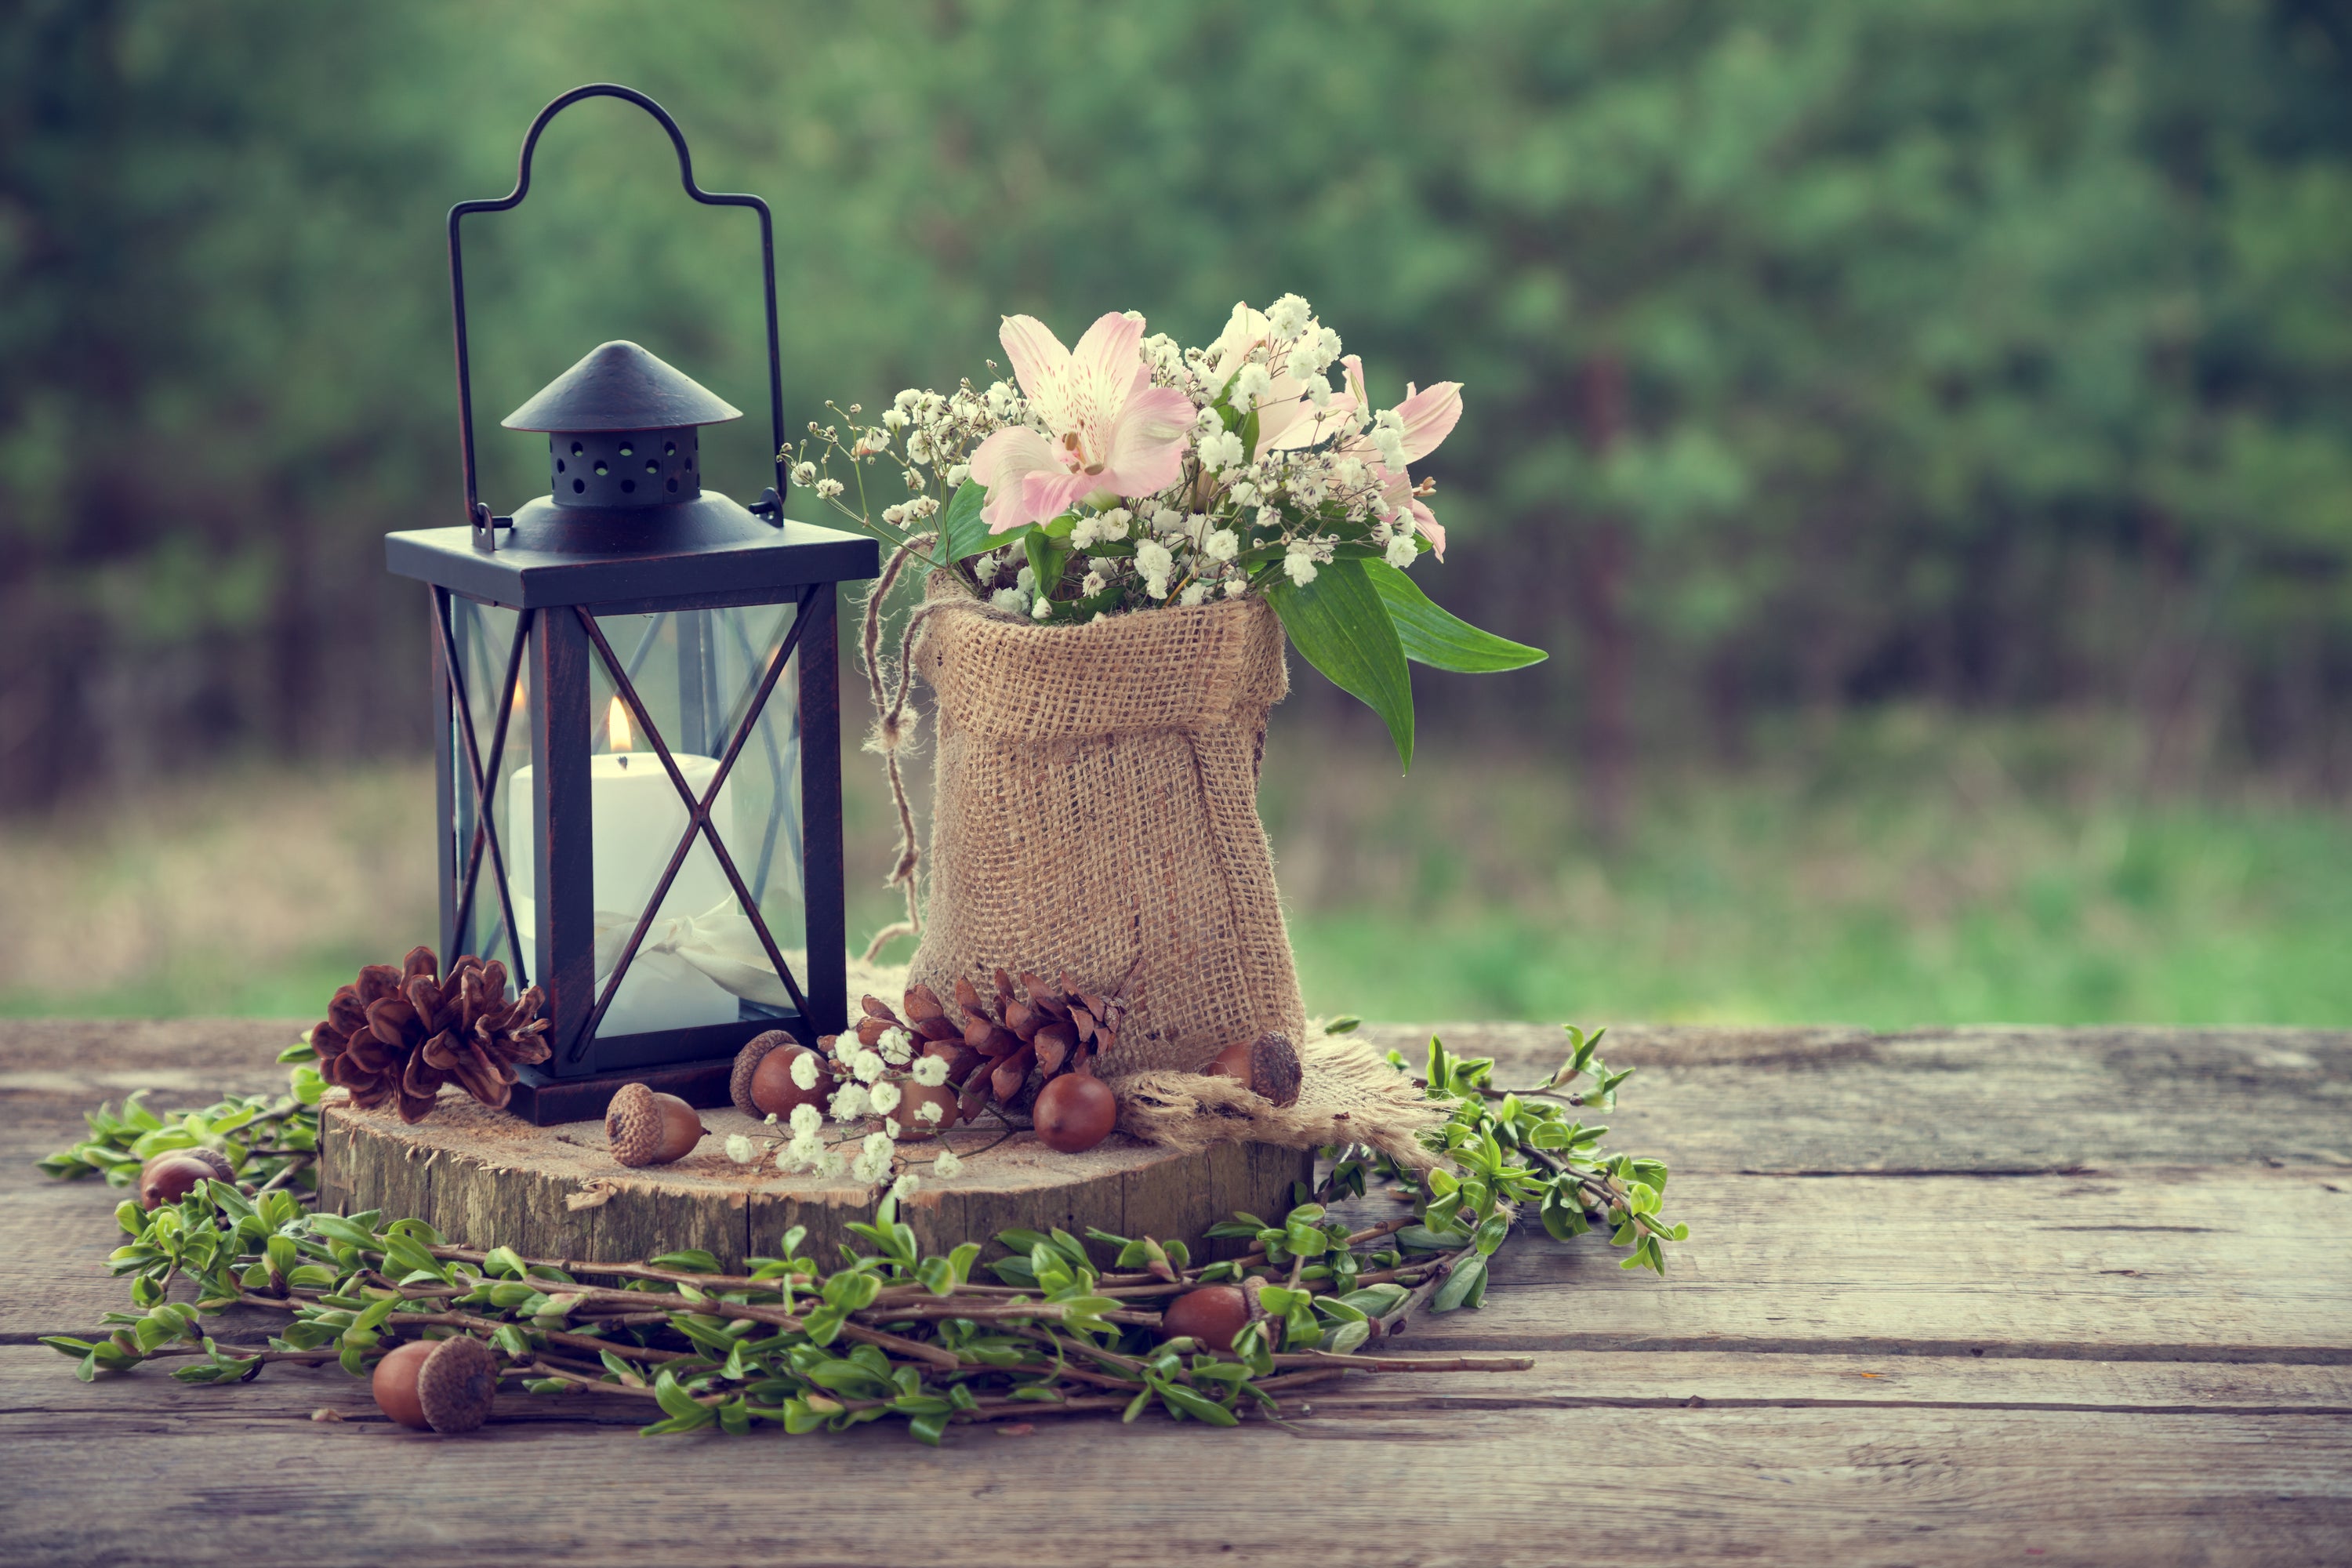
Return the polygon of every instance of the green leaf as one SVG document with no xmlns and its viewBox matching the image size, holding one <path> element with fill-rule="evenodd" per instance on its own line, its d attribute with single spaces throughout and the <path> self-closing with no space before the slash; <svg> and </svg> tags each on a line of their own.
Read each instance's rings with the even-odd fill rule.
<svg viewBox="0 0 2352 1568">
<path fill-rule="evenodd" d="M 1164 1402 L 1171 1407 L 1213 1426 L 1232 1427 L 1239 1423 L 1231 1410 L 1187 1387 L 1171 1383 L 1160 1385 L 1159 1391 Z"/>
<path fill-rule="evenodd" d="M 1471 1256 L 1458 1264 L 1437 1292 L 1433 1302 L 1433 1310 L 1442 1312 L 1476 1303 L 1475 1299 L 1482 1294 L 1486 1277 L 1486 1264 L 1484 1256 Z"/>
<path fill-rule="evenodd" d="M 1335 561 L 1320 568 L 1315 579 L 1303 589 L 1282 576 L 1270 584 L 1267 595 L 1292 642 L 1306 659 L 1335 683 L 1372 708 L 1386 724 L 1403 766 L 1409 771 L 1414 745 L 1412 695 L 1403 648 L 1387 605 L 1372 585 L 1362 562 Z"/>
<path fill-rule="evenodd" d="M 704 1249 L 688 1249 L 660 1254 L 649 1260 L 650 1266 L 656 1268 L 680 1272 L 718 1273 L 720 1266 L 715 1257 Z"/>
<path fill-rule="evenodd" d="M 1000 538 L 992 538 L 982 515 L 986 494 L 983 485 L 968 479 L 961 485 L 941 515 L 940 525 L 945 559 L 953 563 L 990 551 L 1004 542 Z"/>
<path fill-rule="evenodd" d="M 1407 659 L 1454 672 L 1482 673 L 1515 669 L 1543 661 L 1549 656 L 1543 650 L 1514 642 L 1469 625 L 1434 604 L 1406 573 L 1381 560 L 1363 562 L 1362 570 L 1387 609 Z"/>
</svg>

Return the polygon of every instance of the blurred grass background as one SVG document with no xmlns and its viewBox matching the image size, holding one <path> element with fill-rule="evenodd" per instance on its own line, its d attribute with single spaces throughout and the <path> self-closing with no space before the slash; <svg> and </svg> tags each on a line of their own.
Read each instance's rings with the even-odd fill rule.
<svg viewBox="0 0 2352 1568">
<path fill-rule="evenodd" d="M 1591 849 L 1559 763 L 1522 753 L 1437 758 L 1398 778 L 1376 732 L 1339 737 L 1276 719 L 1263 798 L 1309 1008 L 1399 1020 L 1488 1018 L 1849 1023 L 1885 1028 L 1970 1022 L 2147 1020 L 2342 1026 L 2352 1020 L 2352 824 L 2342 813 L 2261 792 L 2135 805 L 2103 774 L 2136 753 L 2110 727 L 2011 722 L 1954 726 L 1944 715 L 1902 709 L 1846 724 L 1819 754 L 1791 740 L 1784 755 L 1728 779 L 1714 769 L 1659 773 L 1648 785 L 1633 837 L 1606 855 Z M 163 796 L 1 832 L 0 953 L 0 1016 L 306 1015 L 356 969 L 430 937 L 429 771 L 411 765 L 333 771 L 243 770 Z M 891 858 L 887 807 L 869 757 L 847 760 L 852 931 L 871 932 L 896 912 L 878 882 Z"/>
<path fill-rule="evenodd" d="M 1304 669 L 1276 722 L 1264 799 L 1311 1005 L 1390 1016 L 2352 1023 L 2352 6 L 2342 0 L 1402 0 L 1115 8 L 1076 0 L 929 0 L 845 8 L 784 0 L 319 5 L 307 0 L 26 0 L 0 10 L 0 1013 L 308 1013 L 350 971 L 429 934 L 425 661 L 418 591 L 383 574 L 379 535 L 457 514 L 443 215 L 452 200 L 505 191 L 530 114 L 580 81 L 629 81 L 677 114 L 709 187 L 761 191 L 778 209 L 788 420 L 979 372 L 1002 311 L 1033 311 L 1070 336 L 1106 309 L 1205 342 L 1235 300 L 1300 290 L 1365 358 L 1377 397 L 1444 377 L 1466 383 L 1465 423 L 1429 465 L 1454 547 L 1423 584 L 1453 609 L 1555 656 L 1507 678 L 1419 677 L 1423 760 L 1399 780 L 1368 718 Z M 754 415 L 705 435 L 712 479 L 746 500 L 764 483 L 756 251 L 748 228 L 688 205 L 658 133 L 631 110 L 584 104 L 550 132 L 528 205 L 468 233 L 486 497 L 504 510 L 543 486 L 541 448 L 492 423 L 600 340 L 633 336 Z M 850 756 L 853 931 L 881 924 L 887 832 L 870 758 Z"/>
</svg>

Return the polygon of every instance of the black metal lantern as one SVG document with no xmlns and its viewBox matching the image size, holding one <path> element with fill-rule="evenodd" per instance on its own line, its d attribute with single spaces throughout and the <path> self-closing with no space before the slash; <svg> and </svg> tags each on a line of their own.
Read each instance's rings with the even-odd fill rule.
<svg viewBox="0 0 2352 1568">
<path fill-rule="evenodd" d="M 845 1025 L 835 585 L 878 571 L 875 541 L 784 518 L 783 433 L 772 216 L 759 197 L 702 191 L 679 128 L 655 101 L 627 88 L 593 84 L 557 98 L 531 123 L 509 195 L 454 206 L 448 223 L 467 523 L 387 535 L 390 569 L 432 584 L 441 951 L 505 958 L 517 985 L 543 986 L 553 1057 L 518 1084 L 511 1108 L 541 1124 L 596 1117 L 620 1082 L 643 1081 L 705 1105 L 724 1102 L 731 1058 L 754 1034 L 782 1027 L 808 1043 Z M 478 497 L 459 224 L 467 214 L 513 208 L 528 193 L 533 148 L 551 118 L 572 102 L 595 95 L 625 99 L 651 113 L 673 140 L 686 192 L 700 204 L 752 208 L 762 233 L 775 485 L 750 508 L 703 488 L 697 427 L 741 416 L 738 410 L 633 342 L 604 342 L 508 418 L 506 426 L 547 434 L 551 491 L 499 518 Z"/>
</svg>

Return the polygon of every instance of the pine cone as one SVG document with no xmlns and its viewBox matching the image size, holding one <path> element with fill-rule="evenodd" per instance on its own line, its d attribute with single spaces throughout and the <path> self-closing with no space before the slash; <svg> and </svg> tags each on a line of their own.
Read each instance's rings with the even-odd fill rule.
<svg viewBox="0 0 2352 1568">
<path fill-rule="evenodd" d="M 549 1023 L 535 1019 L 543 997 L 536 986 L 509 1003 L 505 966 L 463 955 L 445 976 L 436 977 L 437 958 L 430 948 L 420 946 L 411 951 L 400 969 L 373 964 L 362 969 L 354 984 L 340 989 L 310 1037 L 327 1081 L 350 1089 L 353 1105 L 368 1109 L 395 1099 L 402 1120 L 415 1123 L 431 1113 L 440 1087 L 454 1080 L 485 1105 L 504 1108 L 520 1065 L 545 1061 L 551 1052 L 542 1037 Z"/>
<path fill-rule="evenodd" d="M 960 1088 L 958 1115 L 968 1122 L 991 1100 L 1009 1106 L 1022 1100 L 1034 1073 L 1038 1086 L 1066 1072 L 1092 1074 L 1095 1056 L 1115 1046 L 1127 1014 L 1120 998 L 1084 992 L 1066 971 L 1056 987 L 1026 972 L 1016 980 L 999 968 L 993 996 L 985 1000 L 967 977 L 956 980 L 954 998 L 966 1021 L 959 1025 L 929 985 L 914 985 L 904 994 L 904 1018 L 874 995 L 865 996 L 855 1038 L 869 1048 L 890 1028 L 904 1028 L 919 1041 L 921 1052 L 948 1059 L 948 1081 Z"/>
</svg>

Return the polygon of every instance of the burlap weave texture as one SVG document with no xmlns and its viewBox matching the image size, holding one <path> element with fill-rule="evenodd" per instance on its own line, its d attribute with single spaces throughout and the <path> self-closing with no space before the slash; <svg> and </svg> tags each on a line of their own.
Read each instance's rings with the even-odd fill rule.
<svg viewBox="0 0 2352 1568">
<path fill-rule="evenodd" d="M 1129 1025 L 1105 1074 L 1202 1068 L 1225 1046 L 1272 1030 L 1304 1038 L 1304 1013 L 1255 795 L 1268 709 L 1286 693 L 1284 633 L 1272 609 L 1258 596 L 1057 627 L 1034 626 L 988 609 L 952 580 L 934 576 L 912 664 L 937 695 L 938 728 L 926 923 L 910 976 L 947 996 L 960 976 L 988 992 L 995 969 L 1072 974 L 1084 989 L 1122 990 L 1131 1004 Z"/>
</svg>

